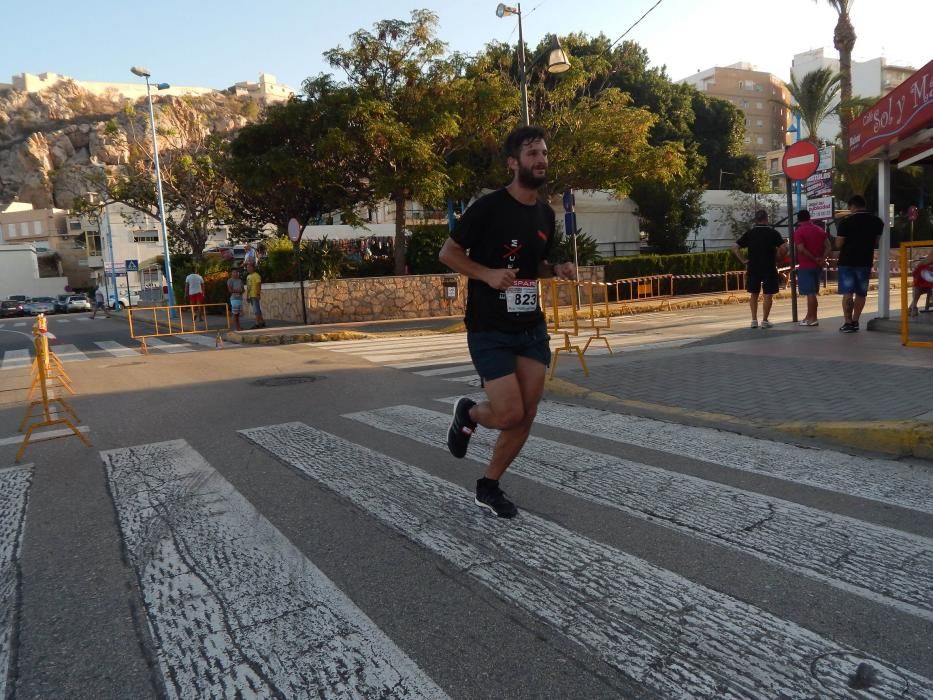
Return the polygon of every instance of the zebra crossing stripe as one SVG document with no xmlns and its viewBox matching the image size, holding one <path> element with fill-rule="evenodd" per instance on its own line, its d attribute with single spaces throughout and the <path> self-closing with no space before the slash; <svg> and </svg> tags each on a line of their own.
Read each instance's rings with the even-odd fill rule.
<svg viewBox="0 0 933 700">
<path fill-rule="evenodd" d="M 0 697 L 7 697 L 7 686 L 10 667 L 14 627 L 16 623 L 20 582 L 20 556 L 27 509 L 28 494 L 32 479 L 32 464 L 0 470 Z"/>
<path fill-rule="evenodd" d="M 737 550 L 843 590 L 859 595 L 933 622 L 933 588 L 928 583 L 933 564 L 933 540 L 786 501 L 542 438 L 530 437 L 509 472 L 584 499 L 606 505 L 685 534 Z M 363 424 L 431 446 L 445 448 L 449 415 L 405 405 L 344 415 Z M 488 464 L 498 432 L 479 429 L 471 439 L 468 458 Z"/>
<path fill-rule="evenodd" d="M 73 344 L 62 344 L 51 348 L 54 353 L 58 356 L 60 360 L 70 362 L 87 361 L 90 359 L 85 353 L 81 351 Z"/>
<path fill-rule="evenodd" d="M 187 341 L 204 347 L 217 348 L 217 342 L 216 335 L 212 336 L 200 334 L 187 334 L 181 337 Z"/>
<path fill-rule="evenodd" d="M 513 522 L 489 516 L 475 506 L 468 491 L 400 461 L 298 422 L 239 431 L 243 436 L 299 472 L 323 484 L 396 531 L 457 567 L 463 574 L 479 582 L 637 682 L 666 697 L 733 699 L 755 697 L 837 697 L 849 695 L 848 679 L 859 663 L 868 660 L 878 672 L 874 692 L 920 699 L 933 694 L 933 681 L 869 657 L 776 616 L 523 511 Z"/>
<path fill-rule="evenodd" d="M 137 575 L 169 697 L 276 697 L 443 698 L 447 697 L 378 627 L 185 441 L 179 440 L 101 452 L 128 557 Z"/>
<path fill-rule="evenodd" d="M 140 354 L 138 350 L 124 346 L 116 341 L 111 341 L 95 341 L 95 345 L 110 354 L 117 357 L 136 356 Z"/>
<path fill-rule="evenodd" d="M 463 364 L 450 367 L 445 367 L 427 370 L 416 371 L 415 374 L 426 377 L 460 373 L 464 372 L 475 371 L 473 364 Z"/>
<path fill-rule="evenodd" d="M 779 479 L 933 514 L 933 483 L 926 474 L 894 460 L 870 459 L 829 450 L 805 448 L 713 429 L 688 426 L 551 401 L 541 401 L 535 421 L 538 423 L 616 442 L 644 447 L 671 454 L 686 456 L 738 470 L 762 474 Z M 441 400 L 452 405 L 459 396 Z M 477 400 L 486 399 L 481 393 Z"/>
<path fill-rule="evenodd" d="M 4 351 L 2 363 L 0 366 L 0 370 L 8 370 L 17 369 L 30 366 L 32 362 L 32 358 L 29 349 L 17 349 L 17 350 Z"/>
<path fill-rule="evenodd" d="M 194 352 L 193 348 L 185 344 L 167 342 L 158 338 L 147 338 L 146 341 L 147 346 L 151 349 L 169 353 L 188 352 Z"/>
<path fill-rule="evenodd" d="M 447 357 L 417 360 L 409 362 L 397 363 L 392 363 L 388 364 L 389 367 L 402 370 L 424 367 L 434 367 L 439 365 L 454 364 L 460 364 L 471 360 L 469 354 L 458 354 Z"/>
<path fill-rule="evenodd" d="M 426 347 L 446 347 L 451 346 L 466 347 L 466 337 L 464 333 L 452 336 L 419 336 L 401 339 L 381 340 L 341 341 L 329 344 L 324 348 L 333 352 L 360 353 L 364 351 L 390 351 L 402 349 L 418 349 Z M 308 343 L 315 347 L 321 347 L 321 343 Z"/>
</svg>

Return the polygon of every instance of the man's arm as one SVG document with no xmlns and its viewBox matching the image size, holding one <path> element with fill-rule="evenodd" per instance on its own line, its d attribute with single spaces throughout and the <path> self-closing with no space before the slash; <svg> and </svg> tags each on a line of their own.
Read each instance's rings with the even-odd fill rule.
<svg viewBox="0 0 933 700">
<path fill-rule="evenodd" d="M 503 290 L 507 289 L 516 278 L 516 271 L 512 269 L 492 269 L 478 263 L 469 258 L 465 249 L 449 237 L 441 248 L 438 258 L 441 262 L 451 269 L 472 279 L 482 281 L 494 289 Z"/>
<path fill-rule="evenodd" d="M 747 259 L 743 258 L 741 253 L 741 249 L 737 242 L 732 245 L 732 251 L 742 264 L 747 264 Z"/>
</svg>

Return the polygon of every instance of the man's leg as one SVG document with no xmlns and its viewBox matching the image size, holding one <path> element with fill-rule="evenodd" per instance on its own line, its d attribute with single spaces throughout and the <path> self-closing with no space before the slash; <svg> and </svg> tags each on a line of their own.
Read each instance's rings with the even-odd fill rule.
<svg viewBox="0 0 933 700">
<path fill-rule="evenodd" d="M 757 320 L 758 303 L 759 297 L 759 292 L 752 292 L 750 295 L 749 304 L 751 312 L 752 320 L 755 321 Z"/>
<path fill-rule="evenodd" d="M 470 419 L 484 427 L 500 430 L 491 461 L 484 474 L 486 479 L 498 480 L 519 453 L 528 437 L 543 392 L 546 366 L 536 360 L 519 356 L 516 360 L 516 373 L 486 383 L 487 401 L 476 404 L 470 411 Z"/>
<path fill-rule="evenodd" d="M 768 321 L 773 302 L 773 294 L 764 293 L 763 298 L 763 321 Z"/>
<path fill-rule="evenodd" d="M 807 294 L 807 315 L 805 320 L 812 322 L 818 321 L 818 296 L 815 294 Z"/>
<path fill-rule="evenodd" d="M 842 308 L 846 324 L 850 324 L 852 322 L 854 302 L 852 293 L 846 293 L 842 295 Z"/>
<path fill-rule="evenodd" d="M 866 302 L 866 296 L 855 295 L 852 301 L 852 305 L 850 313 L 851 321 L 854 325 L 859 322 L 860 316 Z"/>
</svg>

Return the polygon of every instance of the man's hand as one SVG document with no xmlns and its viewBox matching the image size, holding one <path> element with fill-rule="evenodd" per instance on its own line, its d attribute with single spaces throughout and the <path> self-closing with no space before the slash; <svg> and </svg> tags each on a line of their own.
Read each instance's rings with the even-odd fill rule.
<svg viewBox="0 0 933 700">
<path fill-rule="evenodd" d="M 491 287 L 498 290 L 505 290 L 509 288 L 516 278 L 516 271 L 513 269 L 489 269 L 484 276 L 484 281 Z"/>
<path fill-rule="evenodd" d="M 554 276 L 561 280 L 577 280 L 577 272 L 575 264 L 571 262 L 564 262 L 566 263 L 555 264 L 553 267 Z"/>
</svg>

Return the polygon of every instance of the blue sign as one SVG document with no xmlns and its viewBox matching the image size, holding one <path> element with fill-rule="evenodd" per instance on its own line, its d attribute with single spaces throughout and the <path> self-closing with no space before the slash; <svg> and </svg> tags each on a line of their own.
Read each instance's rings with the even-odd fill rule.
<svg viewBox="0 0 933 700">
<path fill-rule="evenodd" d="M 139 263 L 138 259 L 126 259 L 125 262 L 125 268 L 127 272 L 139 272 Z"/>
<path fill-rule="evenodd" d="M 566 212 L 570 213 L 574 211 L 575 202 L 575 198 L 572 189 L 566 189 L 563 194 L 563 206 Z"/>
<path fill-rule="evenodd" d="M 566 235 L 571 236 L 575 236 L 577 232 L 577 225 L 575 212 L 569 211 L 564 214 L 564 227 Z"/>
</svg>

